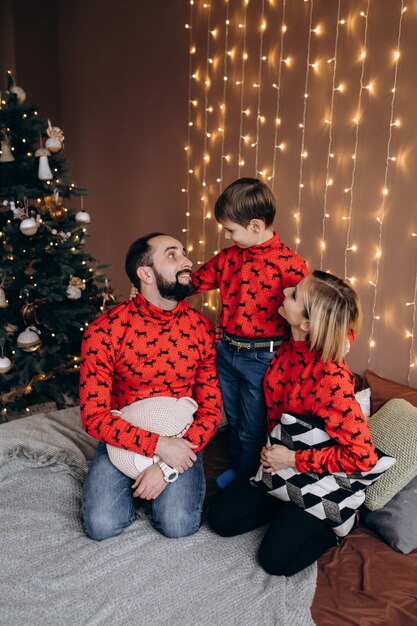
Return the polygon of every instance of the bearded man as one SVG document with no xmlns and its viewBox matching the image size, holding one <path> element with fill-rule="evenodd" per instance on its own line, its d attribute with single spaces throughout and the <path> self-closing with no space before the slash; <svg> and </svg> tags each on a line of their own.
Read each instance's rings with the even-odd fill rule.
<svg viewBox="0 0 417 626">
<path fill-rule="evenodd" d="M 183 299 L 195 292 L 191 277 L 192 264 L 179 240 L 161 233 L 151 233 L 135 241 L 128 250 L 125 266 L 126 273 L 138 292 L 135 298 L 116 306 L 89 325 L 83 339 L 80 372 L 80 405 L 82 422 L 87 433 L 99 441 L 83 487 L 83 521 L 86 534 L 94 540 L 102 540 L 119 534 L 132 523 L 139 503 L 147 500 L 154 528 L 168 537 L 183 537 L 196 532 L 200 526 L 205 490 L 205 483 L 201 451 L 215 433 L 221 418 L 221 400 L 215 365 L 216 355 L 214 329 L 211 323 Z M 199 404 L 193 423 L 182 438 L 168 438 L 132 425 L 121 416 L 111 413 L 137 401 L 155 396 L 192 397 Z M 151 465 L 132 480 L 121 472 L 109 461 L 106 443 L 150 457 L 157 455 L 162 461 Z"/>
</svg>

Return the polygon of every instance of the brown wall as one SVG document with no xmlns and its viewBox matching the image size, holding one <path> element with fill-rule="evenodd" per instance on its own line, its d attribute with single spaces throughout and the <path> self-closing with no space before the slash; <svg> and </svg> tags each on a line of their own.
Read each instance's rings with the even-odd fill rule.
<svg viewBox="0 0 417 626">
<path fill-rule="evenodd" d="M 277 195 L 279 208 L 276 225 L 284 241 L 293 247 L 300 236 L 299 251 L 312 268 L 321 266 L 342 275 L 354 276 L 364 307 L 364 330 L 352 349 L 351 366 L 361 373 L 368 365 L 382 375 L 417 386 L 417 368 L 410 368 L 416 349 L 405 335 L 415 327 L 415 286 L 417 263 L 417 193 L 416 56 L 417 2 L 408 2 L 400 33 L 400 0 L 372 0 L 367 18 L 360 15 L 369 3 L 346 0 L 314 0 L 311 27 L 321 26 L 321 34 L 310 33 L 311 4 L 302 0 L 250 2 L 247 9 L 245 82 L 242 101 L 242 71 L 244 4 L 241 0 L 211 2 L 210 13 L 199 0 L 192 6 L 184 0 L 57 0 L 0 0 L 0 7 L 12 29 L 2 19 L 0 41 L 30 99 L 41 106 L 41 112 L 63 126 L 66 137 L 66 154 L 74 180 L 90 189 L 86 207 L 92 215 L 89 250 L 104 262 L 111 262 L 115 289 L 127 296 L 129 286 L 123 275 L 123 258 L 130 240 L 150 230 L 164 230 L 193 244 L 192 260 L 203 261 L 218 247 L 217 228 L 212 218 L 204 219 L 220 189 L 238 176 L 263 172 Z M 197 48 L 190 61 L 197 78 L 190 81 L 191 99 L 198 101 L 188 117 L 189 41 Z M 276 144 L 286 143 L 286 151 L 274 150 L 277 89 L 280 65 L 279 116 L 281 120 Z M 227 85 L 224 80 L 226 10 L 230 21 L 228 30 Z M 189 129 L 191 174 L 187 177 L 186 144 Z M 359 57 L 366 31 L 368 53 L 363 64 Z M 188 200 L 191 214 L 189 232 L 183 234 Z M 397 66 L 392 58 L 400 35 L 401 56 Z M 361 118 L 358 128 L 353 122 L 361 95 Z M 263 3 L 266 27 L 261 41 L 261 7 Z M 247 145 L 239 141 L 241 117 L 243 134 L 251 137 Z M 281 51 L 292 60 L 290 67 L 279 62 Z M 350 245 L 357 244 L 357 252 L 346 251 L 349 222 Z M 402 121 L 400 127 L 390 127 L 391 113 Z M 324 222 L 326 249 L 320 256 Z M 241 115 L 241 103 L 252 112 L 248 117 Z M 392 109 L 395 69 L 397 73 L 397 88 Z M 363 69 L 362 86 L 374 83 L 374 92 L 360 87 Z M 183 26 L 193 19 L 192 36 Z M 345 85 L 345 92 L 332 91 L 340 82 Z M 375 254 L 381 242 L 382 254 L 379 264 Z M 287 31 L 282 38 L 283 7 Z M 357 141 L 356 168 L 351 158 Z M 318 72 L 306 63 L 319 61 Z M 211 296 L 204 298 L 209 307 L 215 304 Z M 226 97 L 226 118 L 220 107 Z M 337 24 L 337 9 L 345 23 Z M 309 157 L 300 159 L 303 145 Z M 293 214 L 300 213 L 300 230 Z M 246 163 L 239 169 L 238 154 Z M 265 122 L 256 121 L 258 109 Z M 384 211 L 382 229 L 377 221 Z M 389 195 L 381 195 L 386 183 Z M 371 337 L 377 344 L 370 350 Z"/>
</svg>

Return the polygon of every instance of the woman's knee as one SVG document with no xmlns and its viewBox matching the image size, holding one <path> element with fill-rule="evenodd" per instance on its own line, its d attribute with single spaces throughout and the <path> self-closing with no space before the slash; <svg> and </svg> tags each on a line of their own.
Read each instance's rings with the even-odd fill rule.
<svg viewBox="0 0 417 626">
<path fill-rule="evenodd" d="M 268 574 L 276 576 L 291 576 L 297 573 L 306 567 L 306 564 L 301 564 L 296 560 L 295 556 L 292 558 L 286 555 L 279 555 L 275 552 L 271 552 L 267 545 L 261 544 L 258 553 L 258 560 L 260 565 Z"/>
</svg>

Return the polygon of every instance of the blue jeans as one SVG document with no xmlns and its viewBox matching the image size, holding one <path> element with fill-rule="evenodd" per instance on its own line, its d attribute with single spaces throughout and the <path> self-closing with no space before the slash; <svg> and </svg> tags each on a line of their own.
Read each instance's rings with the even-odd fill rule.
<svg viewBox="0 0 417 626">
<path fill-rule="evenodd" d="M 263 381 L 265 373 L 276 352 L 233 352 L 221 341 L 217 348 L 217 369 L 222 395 L 223 403 L 229 426 L 231 468 L 237 472 L 241 473 L 259 464 L 260 450 L 265 443 L 267 423 L 266 407 L 263 388 Z"/>
<path fill-rule="evenodd" d="M 120 534 L 134 521 L 136 510 L 143 500 L 133 497 L 132 485 L 134 480 L 123 474 L 110 462 L 105 443 L 99 442 L 95 454 L 88 471 L 83 487 L 82 512 L 85 532 L 92 539 L 100 541 Z M 196 532 L 200 526 L 205 493 L 205 481 L 202 454 L 200 451 L 193 466 L 179 476 L 175 482 L 169 483 L 159 497 L 150 501 L 144 501 L 149 505 L 153 527 L 167 537 L 175 538 L 187 536 Z"/>
</svg>

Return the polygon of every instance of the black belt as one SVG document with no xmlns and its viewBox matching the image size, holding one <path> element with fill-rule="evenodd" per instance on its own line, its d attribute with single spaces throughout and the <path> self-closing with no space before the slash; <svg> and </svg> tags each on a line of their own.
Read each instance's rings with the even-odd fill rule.
<svg viewBox="0 0 417 626">
<path fill-rule="evenodd" d="M 278 349 L 282 342 L 282 337 L 255 339 L 247 339 L 239 337 L 235 337 L 225 332 L 223 334 L 223 341 L 228 348 L 232 351 L 239 352 L 273 352 Z"/>
</svg>

